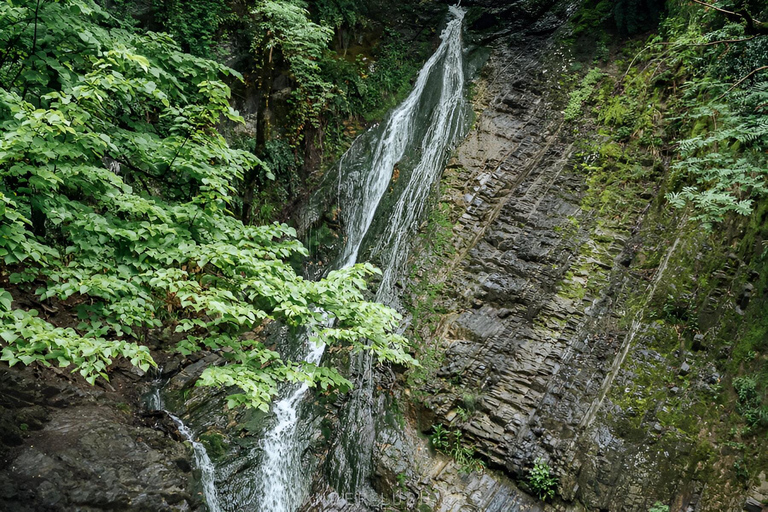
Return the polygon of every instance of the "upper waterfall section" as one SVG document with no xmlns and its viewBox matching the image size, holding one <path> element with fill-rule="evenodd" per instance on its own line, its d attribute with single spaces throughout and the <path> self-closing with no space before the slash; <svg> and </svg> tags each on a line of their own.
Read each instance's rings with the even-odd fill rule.
<svg viewBox="0 0 768 512">
<path fill-rule="evenodd" d="M 462 42 L 462 21 L 466 11 L 454 5 L 450 10 L 451 18 L 441 35 L 441 44 L 420 71 L 411 94 L 389 115 L 386 120 L 359 137 L 340 160 L 339 200 L 347 236 L 347 242 L 337 265 L 342 268 L 352 265 L 356 262 L 366 236 L 375 235 L 378 240 L 376 253 L 381 259 L 387 283 L 400 264 L 400 255 L 407 253 L 401 245 L 406 236 L 413 231 L 424 209 L 429 192 L 442 171 L 447 153 L 466 131 L 469 124 L 468 106 L 464 98 L 465 75 Z M 375 221 L 385 221 L 379 229 L 370 229 Z"/>
</svg>

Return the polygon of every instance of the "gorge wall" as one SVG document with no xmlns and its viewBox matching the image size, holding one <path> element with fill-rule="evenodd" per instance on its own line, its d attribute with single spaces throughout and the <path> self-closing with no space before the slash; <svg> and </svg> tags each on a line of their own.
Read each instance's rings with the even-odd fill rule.
<svg viewBox="0 0 768 512">
<path fill-rule="evenodd" d="M 329 482 L 328 456 L 338 438 L 338 413 L 348 404 L 343 396 L 308 398 L 312 438 L 302 460 L 316 468 L 312 494 L 301 511 L 417 510 L 422 511 L 647 511 L 659 500 L 675 512 L 740 511 L 748 497 L 757 512 L 768 497 L 765 438 L 746 433 L 735 405 L 733 351 L 745 337 L 765 337 L 768 280 L 763 255 L 765 208 L 708 233 L 689 221 L 689 211 L 671 211 L 663 197 L 669 186 L 671 152 L 633 153 L 605 138 L 587 116 L 566 122 L 563 114 L 569 95 L 594 58 L 571 41 L 568 21 L 580 5 L 572 2 L 471 2 L 469 44 L 490 48 L 490 56 L 470 89 L 477 117 L 471 131 L 455 151 L 441 179 L 430 215 L 415 238 L 408 273 L 398 281 L 402 305 L 422 369 L 377 368 L 371 411 L 375 422 L 370 493 L 360 496 L 340 495 Z M 148 391 L 151 377 L 118 367 L 111 383 L 96 389 L 58 371 L 2 368 L 0 402 L 4 466 L 0 473 L 0 507 L 4 510 L 205 510 L 191 453 L 167 415 L 146 411 L 139 393 L 127 390 L 140 382 Z M 203 435 L 214 460 L 225 470 L 218 484 L 227 488 L 230 476 L 247 473 L 256 462 L 246 457 L 270 420 L 261 412 L 224 411 L 224 393 L 193 391 L 194 378 L 218 356 L 195 360 L 176 358 L 163 362 L 162 373 L 173 409 Z M 545 462 L 558 477 L 557 497 L 544 503 L 526 483 L 536 460 Z M 457 444 L 437 452 L 428 439 L 440 426 Z M 619 42 L 599 67 L 616 77 L 625 72 L 612 62 L 622 50 Z M 321 205 L 302 221 L 307 235 L 327 214 Z M 332 205 L 331 196 L 317 204 Z"/>
<path fill-rule="evenodd" d="M 607 138 L 586 120 L 564 121 L 566 76 L 592 56 L 575 58 L 567 27 L 555 32 L 566 8 L 560 5 L 527 28 L 512 29 L 494 41 L 492 56 L 474 90 L 479 119 L 445 171 L 431 220 L 425 225 L 405 288 L 410 295 L 411 335 L 422 343 L 421 355 L 431 368 L 396 391 L 410 407 L 408 437 L 391 428 L 379 441 L 378 469 L 393 495 L 432 510 L 532 510 L 551 507 L 531 504 L 509 485 L 514 478 L 526 489 L 528 473 L 537 459 L 545 461 L 560 475 L 555 510 L 647 511 L 658 501 L 677 511 L 740 510 L 749 496 L 756 511 L 766 496 L 764 440 L 741 435 L 728 369 L 734 337 L 749 336 L 743 324 L 762 315 L 763 303 L 748 300 L 763 288 L 764 264 L 760 255 L 761 212 L 748 221 L 736 220 L 721 232 L 707 233 L 665 203 L 671 154 L 620 154 L 641 176 L 616 185 L 619 168 L 597 169 L 588 166 L 605 158 Z M 466 474 L 466 461 L 426 457 L 425 433 L 434 436 L 437 426 L 460 438 L 491 471 Z M 622 74 L 609 62 L 602 71 Z"/>
</svg>

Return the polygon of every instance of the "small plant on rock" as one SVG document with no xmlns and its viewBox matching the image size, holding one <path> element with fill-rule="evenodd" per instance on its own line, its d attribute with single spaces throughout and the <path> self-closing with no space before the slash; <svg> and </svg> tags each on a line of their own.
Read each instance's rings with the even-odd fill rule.
<svg viewBox="0 0 768 512">
<path fill-rule="evenodd" d="M 464 393 L 462 397 L 462 402 L 464 407 L 470 414 L 475 412 L 477 410 L 478 402 L 478 396 L 473 393 Z"/>
<path fill-rule="evenodd" d="M 462 430 L 448 430 L 441 424 L 437 424 L 433 426 L 433 431 L 429 436 L 431 444 L 435 449 L 444 453 L 452 457 L 458 465 L 461 472 L 468 473 L 475 471 L 481 471 L 484 467 L 483 461 L 475 457 L 475 450 L 473 446 L 468 446 L 464 444 Z"/>
<path fill-rule="evenodd" d="M 445 451 L 449 446 L 448 441 L 448 433 L 442 424 L 433 425 L 433 432 L 429 436 L 432 446 L 437 450 Z"/>
<path fill-rule="evenodd" d="M 649 512 L 669 512 L 669 506 L 665 505 L 658 501 L 654 503 L 654 504 L 649 510 Z"/>
<path fill-rule="evenodd" d="M 456 412 L 461 422 L 467 422 L 471 415 L 471 414 L 468 410 L 463 408 L 463 407 L 458 406 L 460 407 L 457 407 Z"/>
<path fill-rule="evenodd" d="M 537 458 L 534 463 L 534 466 L 529 473 L 528 482 L 533 491 L 541 500 L 545 501 L 554 497 L 557 484 L 557 478 L 552 475 L 552 470 L 548 464 L 541 458 Z"/>
</svg>

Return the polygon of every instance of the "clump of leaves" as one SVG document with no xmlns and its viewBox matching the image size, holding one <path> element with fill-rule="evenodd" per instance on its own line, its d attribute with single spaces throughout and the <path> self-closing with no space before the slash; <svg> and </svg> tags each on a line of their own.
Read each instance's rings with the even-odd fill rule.
<svg viewBox="0 0 768 512">
<path fill-rule="evenodd" d="M 680 208 L 689 203 L 695 207 L 697 214 L 696 219 L 702 221 L 707 225 L 721 221 L 728 212 L 744 215 L 751 213 L 755 199 L 768 196 L 768 183 L 765 178 L 768 161 L 765 151 L 768 146 L 768 118 L 765 107 L 768 96 L 768 82 L 761 82 L 740 93 L 727 93 L 728 101 L 713 101 L 706 105 L 691 109 L 689 116 L 692 123 L 702 122 L 704 129 L 699 135 L 678 142 L 682 159 L 673 166 L 675 170 L 692 180 L 693 184 L 683 187 L 681 191 L 669 194 L 668 198 L 673 206 Z M 722 88 L 725 84 L 708 84 L 709 87 Z"/>
<path fill-rule="evenodd" d="M 654 503 L 654 504 L 649 510 L 649 512 L 669 512 L 669 506 L 665 505 L 658 501 Z"/>
<path fill-rule="evenodd" d="M 448 432 L 446 428 L 441 424 L 437 424 L 432 426 L 432 432 L 429 437 L 431 443 L 433 447 L 437 450 L 443 451 L 447 449 L 449 445 L 448 438 Z"/>
<path fill-rule="evenodd" d="M 435 449 L 451 456 L 456 462 L 462 472 L 481 471 L 484 467 L 484 462 L 475 457 L 475 452 L 474 447 L 465 445 L 463 441 L 463 435 L 461 430 L 451 430 L 447 429 L 441 424 L 437 424 L 432 426 L 432 432 L 429 437 L 432 445 Z"/>
<path fill-rule="evenodd" d="M 537 458 L 534 462 L 534 466 L 530 471 L 528 477 L 528 483 L 531 488 L 541 500 L 547 500 L 554 497 L 557 485 L 557 478 L 552 474 L 552 470 L 548 464 L 542 458 Z"/>
<path fill-rule="evenodd" d="M 273 66 L 278 52 L 288 64 L 293 78 L 297 86 L 292 93 L 291 102 L 294 129 L 297 134 L 302 131 L 306 123 L 318 125 L 323 110 L 335 95 L 334 85 L 323 78 L 321 72 L 320 62 L 334 33 L 332 28 L 311 21 L 309 11 L 293 2 L 282 0 L 268 0 L 257 3 L 251 11 L 256 20 L 256 36 L 252 45 L 254 51 L 263 68 L 268 70 Z M 271 86 L 271 82 L 265 85 Z"/>
<path fill-rule="evenodd" d="M 765 104 L 768 99 L 768 47 L 765 37 L 749 37 L 743 24 L 723 22 L 723 13 L 714 10 L 703 13 L 702 6 L 695 5 L 695 15 L 687 16 L 681 14 L 670 18 L 666 23 L 671 43 L 665 52 L 670 60 L 691 69 L 685 88 L 682 107 L 685 134 L 678 143 L 680 157 L 673 167 L 683 182 L 681 189 L 667 196 L 673 206 L 680 208 L 692 204 L 696 219 L 708 227 L 731 214 L 747 215 L 752 212 L 755 202 L 768 195 L 766 178 L 768 138 L 768 111 Z M 738 41 L 733 47 L 722 42 L 729 40 Z"/>
<path fill-rule="evenodd" d="M 565 120 L 572 121 L 578 118 L 582 113 L 582 105 L 587 101 L 594 91 L 596 84 L 602 79 L 603 75 L 602 71 L 598 68 L 592 68 L 584 77 L 581 82 L 579 87 L 570 94 L 569 101 L 564 113 Z"/>
<path fill-rule="evenodd" d="M 744 418 L 750 427 L 761 426 L 768 426 L 768 406 L 763 405 L 758 389 L 758 384 L 755 378 L 747 376 L 738 377 L 733 380 L 733 385 L 738 397 L 737 410 Z"/>
<path fill-rule="evenodd" d="M 293 255 L 306 255 L 306 250 L 295 238 L 296 232 L 286 225 L 249 226 L 231 215 L 235 182 L 252 169 L 261 169 L 268 180 L 275 177 L 267 165 L 249 152 L 230 148 L 215 128 L 221 120 L 243 121 L 229 105 L 229 88 L 219 79 L 236 73 L 221 65 L 182 53 L 168 36 L 127 31 L 92 0 L 64 0 L 40 3 L 29 1 L 0 4 L 0 41 L 5 52 L 0 57 L 0 211 L 0 260 L 11 284 L 36 294 L 38 302 L 57 301 L 72 309 L 80 323 L 74 327 L 60 327 L 43 318 L 37 310 L 21 308 L 10 292 L 0 289 L 0 336 L 3 340 L 2 361 L 70 367 L 92 383 L 100 376 L 107 379 L 113 359 L 123 356 L 145 371 L 155 364 L 144 343 L 150 331 L 164 329 L 182 337 L 175 349 L 184 355 L 203 350 L 219 350 L 230 364 L 207 369 L 197 384 L 241 389 L 229 397 L 229 406 L 244 405 L 266 410 L 281 381 L 302 381 L 314 386 L 347 388 L 351 385 L 334 369 L 285 359 L 249 334 L 274 320 L 308 332 L 310 343 L 331 343 L 374 352 L 380 360 L 412 364 L 404 338 L 394 333 L 401 316 L 385 306 L 365 301 L 366 278 L 379 271 L 366 264 L 332 272 L 318 283 L 302 279 L 286 261 Z"/>
</svg>

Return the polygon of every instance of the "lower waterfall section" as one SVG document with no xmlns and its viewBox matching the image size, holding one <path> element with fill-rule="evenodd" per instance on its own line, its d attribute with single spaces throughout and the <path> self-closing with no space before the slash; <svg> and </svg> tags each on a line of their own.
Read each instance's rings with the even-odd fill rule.
<svg viewBox="0 0 768 512">
<path fill-rule="evenodd" d="M 160 384 L 147 397 L 147 405 L 148 409 L 165 413 L 175 424 L 179 432 L 191 445 L 193 449 L 194 459 L 196 469 L 200 471 L 200 483 L 202 487 L 202 493 L 209 512 L 223 512 L 222 506 L 220 505 L 215 481 L 215 467 L 202 443 L 198 441 L 190 428 L 178 417 L 166 410 L 160 391 Z"/>
<path fill-rule="evenodd" d="M 281 512 L 289 512 L 295 510 L 305 498 L 308 477 L 301 460 L 307 442 L 298 433 L 301 401 L 309 388 L 306 384 L 289 387 L 288 395 L 274 404 L 272 409 L 276 417 L 276 423 L 266 434 L 260 445 L 263 450 L 263 457 L 261 465 L 257 467 L 257 477 L 260 500 L 256 505 L 257 510 Z M 308 340 L 309 350 L 305 357 L 305 361 L 315 364 L 319 363 L 325 348 Z"/>
</svg>

